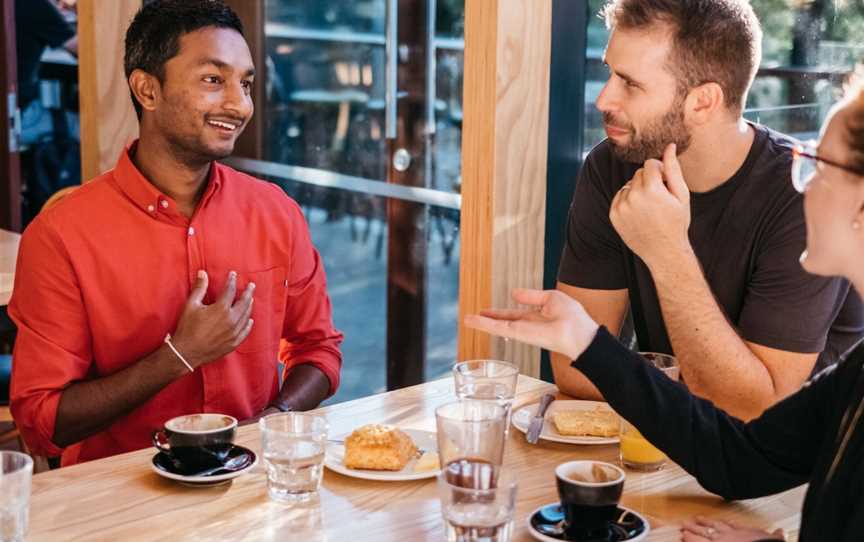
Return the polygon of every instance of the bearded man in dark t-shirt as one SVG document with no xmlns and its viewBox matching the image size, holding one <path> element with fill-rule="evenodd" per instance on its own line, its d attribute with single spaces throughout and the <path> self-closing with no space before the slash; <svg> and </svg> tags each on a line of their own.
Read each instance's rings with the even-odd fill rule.
<svg viewBox="0 0 864 542">
<path fill-rule="evenodd" d="M 568 219 L 567 238 L 559 271 L 558 288 L 581 302 L 591 317 L 617 334 L 630 307 L 640 350 L 675 354 L 688 389 L 740 418 L 750 419 L 802 386 L 815 367 L 831 364 L 864 335 L 864 308 L 846 281 L 807 275 L 799 265 L 806 237 L 802 200 L 790 184 L 792 142 L 789 138 L 741 118 L 746 96 L 760 62 L 761 29 L 747 0 L 611 0 L 602 12 L 612 33 L 604 56 L 611 75 L 597 100 L 608 138 L 591 151 L 580 173 Z M 553 354 L 553 369 L 559 389 L 577 397 L 600 398 L 596 388 L 563 357 Z"/>
</svg>

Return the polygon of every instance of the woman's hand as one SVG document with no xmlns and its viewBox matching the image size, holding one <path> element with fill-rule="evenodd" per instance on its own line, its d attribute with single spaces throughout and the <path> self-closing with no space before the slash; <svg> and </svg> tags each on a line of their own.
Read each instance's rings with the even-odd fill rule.
<svg viewBox="0 0 864 542">
<path fill-rule="evenodd" d="M 729 522 L 718 520 L 712 520 L 698 516 L 692 521 L 685 523 L 682 529 L 682 542 L 751 542 L 767 540 L 784 540 L 783 531 L 779 529 L 771 533 L 752 528 L 742 527 Z"/>
<path fill-rule="evenodd" d="M 483 310 L 480 315 L 469 315 L 465 319 L 466 326 L 495 335 L 535 345 L 548 350 L 561 353 L 571 359 L 578 358 L 595 337 L 598 326 L 579 303 L 562 292 L 555 290 L 546 291 L 522 289 L 514 289 L 511 296 L 517 303 L 532 307 L 528 309 L 496 310 Z"/>
</svg>

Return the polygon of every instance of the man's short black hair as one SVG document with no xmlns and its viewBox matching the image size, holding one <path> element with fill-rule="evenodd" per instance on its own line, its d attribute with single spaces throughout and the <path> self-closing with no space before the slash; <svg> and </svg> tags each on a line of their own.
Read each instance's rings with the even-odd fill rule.
<svg viewBox="0 0 864 542">
<path fill-rule="evenodd" d="M 164 64 L 179 53 L 179 39 L 184 35 L 206 27 L 212 27 L 232 29 L 243 35 L 242 23 L 234 11 L 220 0 L 150 0 L 140 9 L 133 19 L 126 33 L 124 65 L 127 81 L 133 70 L 140 69 L 157 77 L 160 82 L 164 82 Z M 132 93 L 132 100 L 137 114 L 140 120 L 143 108 Z"/>
</svg>

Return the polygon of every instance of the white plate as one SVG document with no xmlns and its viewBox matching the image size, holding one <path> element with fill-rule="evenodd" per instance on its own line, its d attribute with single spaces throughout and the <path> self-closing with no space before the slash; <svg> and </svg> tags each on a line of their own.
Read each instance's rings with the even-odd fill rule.
<svg viewBox="0 0 864 542">
<path fill-rule="evenodd" d="M 593 410 L 597 407 L 612 411 L 606 402 L 578 400 L 556 400 L 551 403 L 544 417 L 545 421 L 541 432 L 540 439 L 554 442 L 574 444 L 595 445 L 619 443 L 619 437 L 569 436 L 561 435 L 556 429 L 552 420 L 552 415 L 558 410 Z M 538 402 L 523 407 L 515 411 L 512 416 L 512 425 L 522 432 L 526 432 L 531 420 L 537 412 Z"/>
<path fill-rule="evenodd" d="M 440 473 L 439 469 L 421 472 L 414 472 L 414 466 L 418 459 L 413 459 L 400 471 L 386 471 L 351 469 L 344 466 L 344 444 L 328 443 L 325 458 L 325 466 L 329 469 L 343 475 L 361 479 L 381 481 L 404 481 L 434 478 Z M 417 447 L 428 452 L 437 452 L 436 432 L 408 429 L 402 430 L 411 437 Z"/>
</svg>

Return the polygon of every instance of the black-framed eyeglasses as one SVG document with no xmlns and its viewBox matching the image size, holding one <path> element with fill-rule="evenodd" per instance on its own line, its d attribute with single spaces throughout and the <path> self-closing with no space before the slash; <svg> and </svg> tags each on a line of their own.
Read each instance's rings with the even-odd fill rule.
<svg viewBox="0 0 864 542">
<path fill-rule="evenodd" d="M 808 186 L 812 181 L 818 168 L 818 163 L 820 162 L 830 166 L 838 168 L 856 175 L 862 175 L 862 172 L 849 166 L 833 160 L 818 156 L 816 152 L 817 143 L 812 141 L 797 145 L 793 149 L 793 159 L 791 177 L 792 183 L 795 189 L 800 193 L 804 193 Z"/>
</svg>

